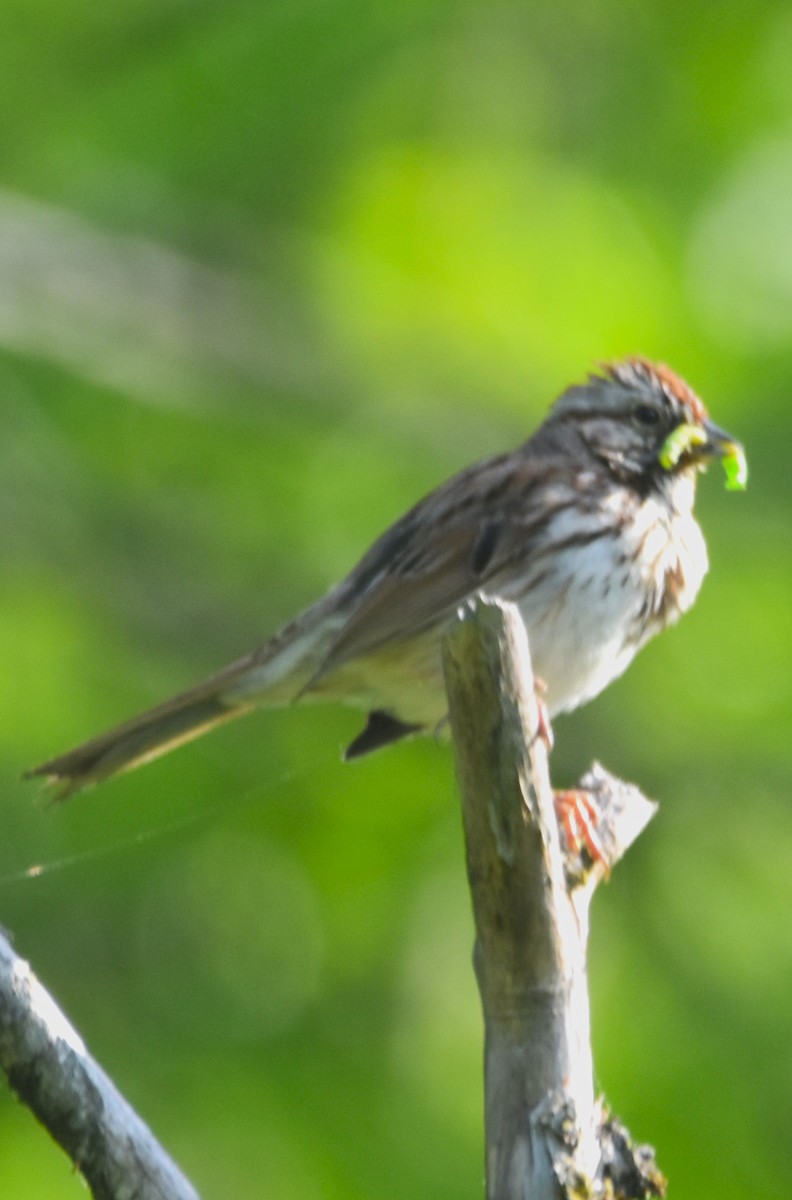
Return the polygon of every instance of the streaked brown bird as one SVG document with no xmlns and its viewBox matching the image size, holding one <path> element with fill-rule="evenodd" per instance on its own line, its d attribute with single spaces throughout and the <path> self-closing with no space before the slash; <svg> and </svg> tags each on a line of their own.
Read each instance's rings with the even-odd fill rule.
<svg viewBox="0 0 792 1200">
<path fill-rule="evenodd" d="M 562 393 L 537 431 L 521 447 L 468 467 L 429 494 L 378 539 L 344 581 L 255 650 L 193 688 L 33 769 L 29 775 L 48 777 L 62 797 L 152 759 L 226 721 L 260 707 L 333 699 L 367 711 L 367 724 L 345 753 L 351 759 L 413 733 L 436 730 L 447 712 L 439 651 L 442 637 L 462 601 L 478 592 L 517 602 L 527 626 L 534 669 L 545 683 L 549 716 L 575 708 L 594 697 L 627 668 L 640 647 L 693 604 L 707 569 L 706 545 L 693 513 L 697 472 L 715 458 L 724 459 L 731 484 L 742 486 L 745 462 L 739 442 L 710 422 L 705 406 L 688 385 L 666 366 L 632 358 L 606 367 Z"/>
</svg>

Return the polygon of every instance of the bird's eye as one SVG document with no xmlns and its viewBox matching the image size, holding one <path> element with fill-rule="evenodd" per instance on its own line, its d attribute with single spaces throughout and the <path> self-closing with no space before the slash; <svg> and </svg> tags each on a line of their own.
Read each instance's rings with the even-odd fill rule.
<svg viewBox="0 0 792 1200">
<path fill-rule="evenodd" d="M 637 404 L 633 411 L 633 415 L 636 422 L 643 426 L 648 427 L 657 425 L 660 419 L 660 415 L 656 408 L 647 404 Z"/>
</svg>

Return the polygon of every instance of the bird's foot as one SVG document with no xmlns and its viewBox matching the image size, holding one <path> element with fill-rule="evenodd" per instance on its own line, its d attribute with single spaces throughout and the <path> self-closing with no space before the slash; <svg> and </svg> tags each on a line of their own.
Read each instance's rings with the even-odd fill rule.
<svg viewBox="0 0 792 1200">
<path fill-rule="evenodd" d="M 610 868 L 605 849 L 597 831 L 601 814 L 590 793 L 580 789 L 554 791 L 554 799 L 557 818 L 563 831 L 567 849 L 570 853 L 579 856 L 584 846 L 594 865 L 600 862 L 608 875 Z"/>
</svg>

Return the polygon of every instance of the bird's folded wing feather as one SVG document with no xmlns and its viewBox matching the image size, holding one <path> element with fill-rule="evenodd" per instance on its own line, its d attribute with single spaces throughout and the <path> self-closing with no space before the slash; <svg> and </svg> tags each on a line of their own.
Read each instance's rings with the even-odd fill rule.
<svg viewBox="0 0 792 1200">
<path fill-rule="evenodd" d="M 508 454 L 478 465 L 475 489 L 471 493 L 467 471 L 431 495 L 389 530 L 372 548 L 346 582 L 349 615 L 323 662 L 306 689 L 349 661 L 372 654 L 386 644 L 405 640 L 446 619 L 465 598 L 494 579 L 517 556 L 524 553 L 533 531 L 529 511 L 518 499 L 531 484 L 532 464 Z"/>
<path fill-rule="evenodd" d="M 372 583 L 348 619 L 316 675 L 316 679 L 323 677 L 350 660 L 364 657 L 390 642 L 397 642 L 417 635 L 426 627 L 434 623 L 468 595 L 475 583 L 469 565 L 470 553 L 475 534 L 465 529 L 447 530 L 431 565 L 420 571 L 389 571 Z"/>
</svg>

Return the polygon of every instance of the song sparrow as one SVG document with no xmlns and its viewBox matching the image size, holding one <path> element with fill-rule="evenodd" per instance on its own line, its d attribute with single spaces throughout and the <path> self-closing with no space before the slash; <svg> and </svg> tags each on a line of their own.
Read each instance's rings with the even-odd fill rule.
<svg viewBox="0 0 792 1200">
<path fill-rule="evenodd" d="M 155 757 L 225 721 L 263 705 L 333 699 L 367 710 L 368 724 L 346 751 L 351 759 L 412 733 L 436 729 L 446 710 L 440 655 L 441 637 L 462 601 L 478 591 L 517 602 L 526 623 L 535 672 L 546 682 L 546 705 L 551 716 L 589 701 L 625 670 L 640 647 L 692 605 L 707 569 L 706 543 L 692 513 L 697 470 L 716 457 L 724 458 L 732 485 L 741 486 L 745 460 L 738 442 L 710 422 L 700 398 L 667 367 L 635 357 L 607 367 L 562 394 L 537 432 L 516 450 L 478 462 L 441 485 L 384 533 L 345 580 L 257 649 L 197 686 L 29 772 L 58 783 L 61 797 Z"/>
</svg>

